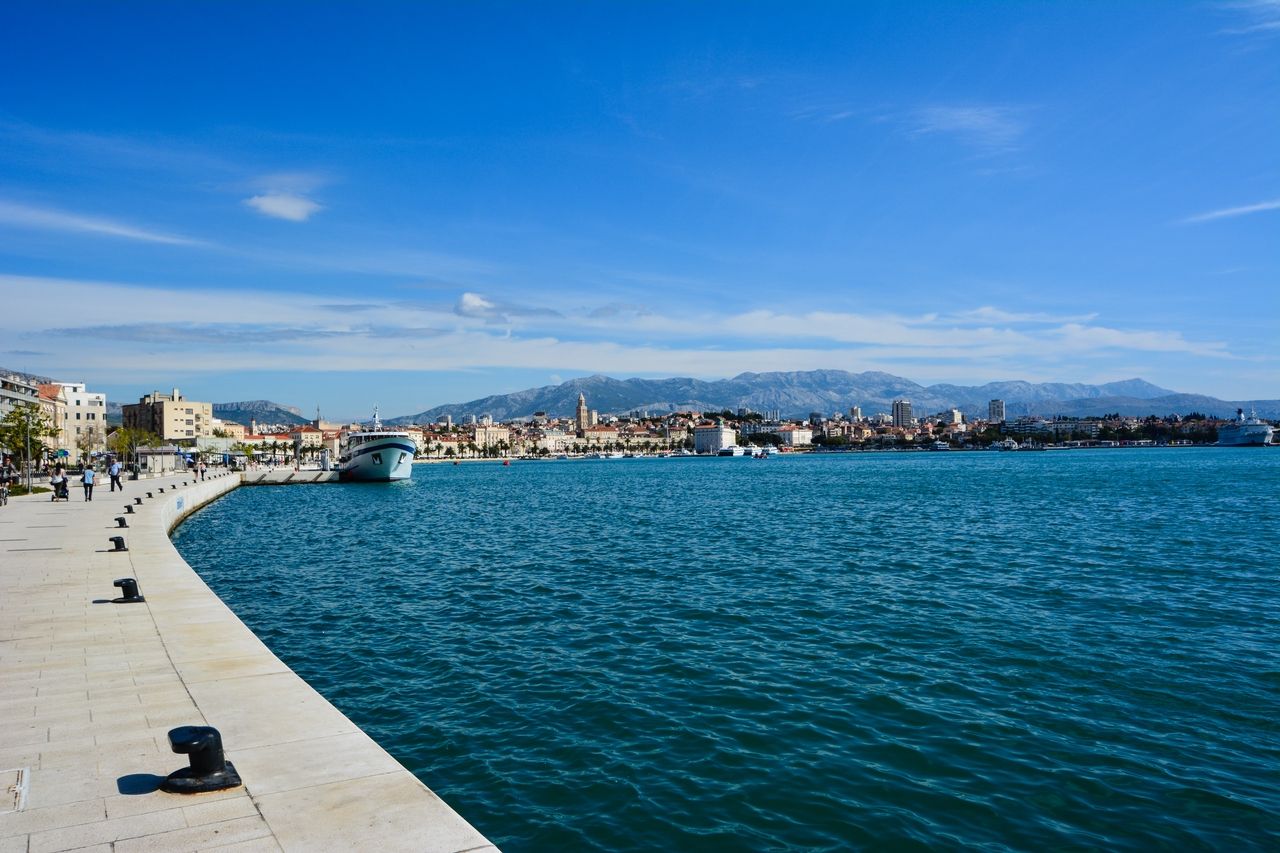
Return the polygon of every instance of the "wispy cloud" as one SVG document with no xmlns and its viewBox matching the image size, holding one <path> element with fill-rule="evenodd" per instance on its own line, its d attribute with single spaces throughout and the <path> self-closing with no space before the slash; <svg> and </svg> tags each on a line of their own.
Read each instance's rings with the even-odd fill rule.
<svg viewBox="0 0 1280 853">
<path fill-rule="evenodd" d="M 0 224 L 32 229 L 87 233 L 140 241 L 173 245 L 205 245 L 202 241 L 177 235 L 142 228 L 111 219 L 76 214 L 54 209 L 36 207 L 8 202 L 0 201 Z"/>
<path fill-rule="evenodd" d="M 1111 327 L 1087 320 L 1071 323 L 1047 313 L 1006 311 L 991 306 L 948 314 L 899 315 L 830 311 L 748 311 L 729 314 L 665 315 L 626 304 L 564 309 L 517 304 L 470 291 L 456 301 L 408 312 L 395 301 L 313 299 L 294 293 L 217 289 L 197 290 L 0 275 L 12 330 L 11 345 L 35 350 L 52 334 L 68 343 L 41 361 L 42 371 L 94 369 L 162 378 L 176 358 L 198 370 L 390 370 L 545 369 L 551 371 L 590 369 L 621 374 L 730 375 L 746 371 L 858 366 L 862 369 L 920 370 L 936 378 L 1000 375 L 1013 362 L 1027 376 L 1081 375 L 1152 353 L 1173 353 L 1201 364 L 1205 358 L 1234 359 L 1224 342 L 1191 340 L 1178 331 Z M 236 304 L 240 316 L 272 318 L 268 321 L 193 321 L 190 304 Z M 48 304 L 76 304 L 78 316 L 95 319 L 78 326 L 64 319 L 52 333 L 47 327 Z M 100 318 L 120 318 L 119 305 L 130 305 L 128 317 L 115 325 Z"/>
<path fill-rule="evenodd" d="M 1237 0 L 1222 4 L 1222 8 L 1236 14 L 1240 22 L 1224 29 L 1224 33 L 1242 35 L 1280 35 L 1280 0 Z"/>
<path fill-rule="evenodd" d="M 1181 221 L 1185 224 L 1199 223 L 1220 219 L 1237 217 L 1255 213 L 1271 211 L 1280 209 L 1280 198 L 1248 205 L 1216 210 L 1190 216 Z"/>
<path fill-rule="evenodd" d="M 1096 319 L 1097 313 L 1070 315 L 1057 315 L 1044 312 L 1013 312 L 991 306 L 983 306 L 978 308 L 947 315 L 949 321 L 965 324 L 970 323 L 994 323 L 1017 324 L 1027 323 L 1038 324 L 1058 324 L 1074 322 L 1087 322 Z"/>
<path fill-rule="evenodd" d="M 1022 115 L 1023 111 L 1012 107 L 995 105 L 935 105 L 914 110 L 910 116 L 913 135 L 944 135 L 952 137 L 972 147 L 991 153 L 1014 150 L 1028 126 Z"/>
<path fill-rule="evenodd" d="M 514 318 L 527 317 L 540 317 L 547 318 L 562 317 L 560 313 L 551 309 L 495 300 L 477 293 L 463 292 L 459 298 L 454 309 L 455 313 L 460 316 L 493 322 L 510 323 Z"/>
</svg>

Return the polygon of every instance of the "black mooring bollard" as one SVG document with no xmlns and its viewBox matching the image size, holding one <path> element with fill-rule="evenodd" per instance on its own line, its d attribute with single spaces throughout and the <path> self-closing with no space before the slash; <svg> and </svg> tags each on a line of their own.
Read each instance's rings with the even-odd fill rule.
<svg viewBox="0 0 1280 853">
<path fill-rule="evenodd" d="M 165 492 L 165 488 L 162 487 L 158 489 L 159 493 L 163 493 Z"/>
<path fill-rule="evenodd" d="M 127 505 L 123 508 L 126 514 L 134 514 L 134 505 Z"/>
<path fill-rule="evenodd" d="M 111 550 L 114 552 L 123 552 L 128 550 L 125 544 L 124 537 L 121 536 L 109 537 L 109 541 L 113 543 L 113 547 Z"/>
<path fill-rule="evenodd" d="M 159 787 L 165 792 L 183 794 L 208 792 L 241 786 L 242 782 L 232 763 L 225 759 L 221 737 L 216 729 L 206 726 L 183 726 L 169 731 L 168 736 L 172 750 L 176 753 L 189 755 L 190 766 L 171 773 Z"/>
<path fill-rule="evenodd" d="M 134 497 L 135 505 L 141 505 L 143 501 L 142 497 Z"/>
<path fill-rule="evenodd" d="M 153 498 L 154 496 L 153 492 L 149 491 L 145 494 L 147 498 Z"/>
<path fill-rule="evenodd" d="M 120 516 L 115 518 L 116 523 L 118 528 L 128 528 L 128 522 L 124 516 Z"/>
<path fill-rule="evenodd" d="M 146 600 L 140 593 L 137 581 L 132 578 L 120 578 L 113 581 L 113 586 L 121 589 L 121 596 L 112 600 L 113 603 L 140 603 Z"/>
</svg>

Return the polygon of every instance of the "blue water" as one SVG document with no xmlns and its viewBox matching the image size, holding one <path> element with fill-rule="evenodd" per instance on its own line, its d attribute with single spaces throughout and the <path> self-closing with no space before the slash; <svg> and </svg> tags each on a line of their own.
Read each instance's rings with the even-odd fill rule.
<svg viewBox="0 0 1280 853">
<path fill-rule="evenodd" d="M 629 460 L 416 466 L 411 483 L 241 489 L 196 515 L 174 535 L 180 551 L 253 630 L 288 663 L 490 838 L 509 851 L 954 849 L 1273 850 L 1280 846 L 1280 451 L 1261 449 L 1146 449 L 1032 453 L 845 454 L 806 458 Z"/>
</svg>

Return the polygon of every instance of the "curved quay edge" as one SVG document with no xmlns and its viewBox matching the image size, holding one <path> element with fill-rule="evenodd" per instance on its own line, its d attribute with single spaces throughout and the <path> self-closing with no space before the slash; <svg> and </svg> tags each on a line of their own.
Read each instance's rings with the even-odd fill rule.
<svg viewBox="0 0 1280 853">
<path fill-rule="evenodd" d="M 128 530 L 114 527 L 122 498 L 99 489 L 93 502 L 51 505 L 40 496 L 14 500 L 0 517 L 0 580 L 11 593 L 0 600 L 0 768 L 19 784 L 21 802 L 0 801 L 0 850 L 54 851 L 110 843 L 117 853 L 144 849 L 191 850 L 228 845 L 227 850 L 496 851 L 490 842 L 270 651 L 215 594 L 178 553 L 168 535 L 184 518 L 242 484 L 235 474 L 181 486 L 183 476 L 129 482 L 128 502 L 150 490 L 156 495 L 127 516 Z M 169 751 L 168 730 L 185 724 L 217 727 L 228 757 L 243 779 L 244 786 L 215 794 L 178 795 L 156 790 L 162 777 L 186 764 L 186 757 Z M 146 601 L 142 604 L 109 604 L 114 577 L 136 577 Z M 111 553 L 107 538 L 124 534 L 129 551 Z M 26 547 L 11 550 L 4 545 L 18 540 Z"/>
</svg>

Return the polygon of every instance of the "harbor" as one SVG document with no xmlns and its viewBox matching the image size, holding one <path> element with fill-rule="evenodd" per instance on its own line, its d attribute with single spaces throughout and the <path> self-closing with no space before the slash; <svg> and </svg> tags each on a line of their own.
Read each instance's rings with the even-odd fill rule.
<svg viewBox="0 0 1280 853">
<path fill-rule="evenodd" d="M 0 513 L 0 581 L 8 592 L 0 601 L 0 762 L 6 793 L 0 805 L 0 850 L 36 853 L 74 849 L 128 851 L 217 849 L 242 851 L 346 849 L 461 851 L 496 850 L 483 836 L 273 654 L 200 579 L 174 549 L 168 534 L 188 514 L 240 486 L 240 474 L 221 473 L 197 483 L 191 473 L 130 482 L 122 494 L 99 489 L 94 500 L 53 504 L 45 494 L 13 499 Z M 243 784 L 217 793 L 175 794 L 158 790 L 167 777 L 189 763 L 171 748 L 171 732 L 189 726 L 214 728 Z M 129 595 L 121 580 L 135 580 L 142 601 L 116 601 Z"/>
</svg>

